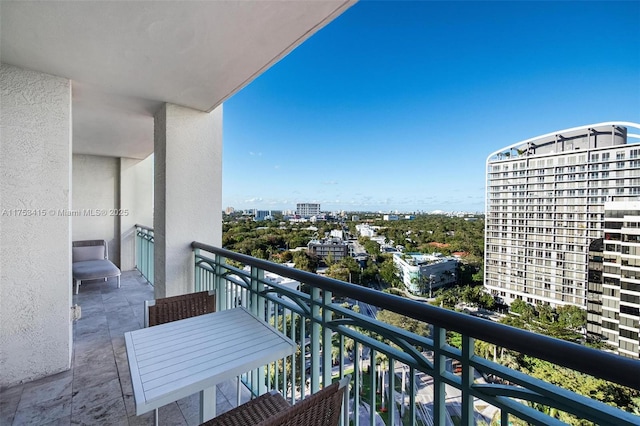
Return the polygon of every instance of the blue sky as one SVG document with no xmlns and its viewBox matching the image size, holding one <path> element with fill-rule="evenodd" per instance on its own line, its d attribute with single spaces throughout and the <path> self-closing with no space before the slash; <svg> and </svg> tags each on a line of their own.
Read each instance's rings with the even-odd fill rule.
<svg viewBox="0 0 640 426">
<path fill-rule="evenodd" d="M 502 2 L 362 1 L 338 17 L 224 104 L 223 207 L 294 210 L 296 202 L 320 202 L 322 210 L 373 211 L 484 211 L 485 163 L 488 154 L 510 144 L 556 130 L 605 121 L 640 121 L 640 2 Z"/>
</svg>

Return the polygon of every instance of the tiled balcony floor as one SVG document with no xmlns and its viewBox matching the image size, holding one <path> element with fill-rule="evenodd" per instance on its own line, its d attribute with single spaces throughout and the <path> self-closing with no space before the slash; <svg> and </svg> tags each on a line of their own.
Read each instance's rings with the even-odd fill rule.
<svg viewBox="0 0 640 426">
<path fill-rule="evenodd" d="M 153 413 L 136 416 L 124 339 L 124 332 L 142 328 L 144 320 L 144 300 L 153 299 L 153 288 L 136 272 L 126 272 L 122 274 L 120 290 L 113 279 L 106 282 L 91 282 L 81 285 L 79 295 L 73 297 L 74 302 L 81 306 L 83 317 L 74 324 L 74 346 L 72 368 L 68 371 L 0 391 L 0 425 L 153 425 Z M 196 394 L 160 409 L 159 421 L 160 425 L 198 425 L 199 407 L 199 395 Z M 218 384 L 217 401 L 218 414 L 226 411 L 236 405 L 236 390 L 235 381 Z M 244 388 L 243 401 L 250 397 Z"/>
</svg>

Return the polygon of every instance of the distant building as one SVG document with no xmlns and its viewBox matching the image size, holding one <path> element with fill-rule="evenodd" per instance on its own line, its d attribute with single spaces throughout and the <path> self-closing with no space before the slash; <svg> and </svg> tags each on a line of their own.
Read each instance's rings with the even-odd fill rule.
<svg viewBox="0 0 640 426">
<path fill-rule="evenodd" d="M 269 220 L 273 218 L 273 217 L 270 211 L 266 210 L 256 210 L 254 216 L 254 221 L 258 221 Z"/>
<path fill-rule="evenodd" d="M 601 339 L 620 355 L 632 358 L 640 358 L 640 224 L 640 202 L 606 202 L 604 206 L 604 238 L 595 240 L 589 245 L 587 303 L 587 333 L 592 338 Z"/>
<path fill-rule="evenodd" d="M 296 214 L 303 217 L 320 216 L 320 203 L 298 203 L 296 206 Z"/>
<path fill-rule="evenodd" d="M 341 229 L 334 229 L 330 231 L 330 237 L 342 240 L 344 239 L 344 231 Z"/>
<path fill-rule="evenodd" d="M 349 244 L 341 239 L 334 238 L 330 239 L 318 240 L 313 240 L 308 243 L 308 252 L 314 254 L 323 259 L 329 256 L 333 258 L 334 261 L 339 261 L 349 256 Z"/>
<path fill-rule="evenodd" d="M 637 142 L 638 136 L 627 132 L 627 126 L 636 128 L 640 127 L 632 123 L 615 123 L 611 122 L 562 130 L 513 144 L 491 154 L 487 160 L 485 239 L 485 287 L 508 304 L 517 299 L 533 304 L 541 303 L 555 306 L 566 305 L 587 306 L 588 256 L 590 244 L 595 240 L 604 237 L 605 203 L 611 201 L 634 201 L 640 196 L 640 144 L 626 141 L 633 138 Z"/>
<path fill-rule="evenodd" d="M 352 215 L 352 216 L 351 220 L 354 221 L 359 221 L 360 219 L 361 218 L 357 215 Z"/>
<path fill-rule="evenodd" d="M 376 231 L 374 228 L 367 224 L 360 224 L 356 225 L 356 232 L 360 235 L 360 236 L 372 238 L 372 237 L 376 236 Z"/>
<path fill-rule="evenodd" d="M 407 290 L 413 294 L 432 296 L 432 291 L 443 286 L 456 283 L 457 278 L 456 274 L 458 262 L 456 258 L 450 257 L 446 257 L 440 254 L 398 253 L 394 253 L 393 260 L 398 272 L 398 275 L 402 280 Z"/>
<path fill-rule="evenodd" d="M 397 221 L 398 219 L 398 215 L 394 214 L 387 214 L 383 215 L 383 220 L 386 221 Z"/>
<path fill-rule="evenodd" d="M 228 215 L 229 215 L 235 212 L 235 209 L 232 207 L 228 207 L 225 209 L 225 213 Z"/>
</svg>

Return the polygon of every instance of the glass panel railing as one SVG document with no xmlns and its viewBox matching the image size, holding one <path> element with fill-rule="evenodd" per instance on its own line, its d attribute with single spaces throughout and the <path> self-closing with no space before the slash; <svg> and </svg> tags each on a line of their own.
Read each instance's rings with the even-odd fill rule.
<svg viewBox="0 0 640 426">
<path fill-rule="evenodd" d="M 136 235 L 135 248 L 136 256 L 135 260 L 136 268 L 147 281 L 150 285 L 154 285 L 154 229 L 141 225 L 136 225 Z"/>
<path fill-rule="evenodd" d="M 349 399 L 349 425 L 486 425 L 564 424 L 568 423 L 631 425 L 640 424 L 640 417 L 511 368 L 508 362 L 496 362 L 498 353 L 516 354 L 553 363 L 574 374 L 586 373 L 618 384 L 637 388 L 640 371 L 640 362 L 433 306 L 198 243 L 192 243 L 195 250 L 195 291 L 215 290 L 220 311 L 243 306 L 298 343 L 297 354 L 243 375 L 243 381 L 256 396 L 272 389 L 280 391 L 292 404 L 348 373 L 352 377 Z"/>
</svg>

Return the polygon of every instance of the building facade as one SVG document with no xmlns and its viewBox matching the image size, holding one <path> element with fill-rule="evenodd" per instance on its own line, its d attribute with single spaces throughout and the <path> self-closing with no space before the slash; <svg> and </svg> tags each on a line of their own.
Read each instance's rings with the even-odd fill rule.
<svg viewBox="0 0 640 426">
<path fill-rule="evenodd" d="M 339 261 L 350 255 L 348 243 L 341 239 L 333 238 L 328 239 L 318 240 L 313 240 L 309 242 L 307 247 L 309 252 L 317 256 L 322 259 L 329 257 L 334 261 Z"/>
<path fill-rule="evenodd" d="M 587 298 L 587 308 L 588 316 L 587 331 L 589 336 L 597 340 L 602 340 L 620 355 L 639 359 L 640 303 L 640 202 L 605 202 L 604 237 L 591 244 L 589 255 L 589 280 Z"/>
<path fill-rule="evenodd" d="M 508 304 L 518 298 L 530 303 L 546 303 L 554 306 L 571 304 L 586 308 L 587 300 L 588 262 L 589 246 L 594 240 L 604 237 L 604 204 L 609 201 L 637 200 L 640 195 L 640 144 L 627 142 L 640 140 L 640 135 L 627 133 L 627 128 L 640 129 L 639 124 L 611 122 L 563 130 L 514 144 L 490 155 L 487 160 L 485 247 L 485 287 Z"/>
<path fill-rule="evenodd" d="M 297 203 L 296 208 L 296 214 L 303 217 L 320 216 L 320 203 Z"/>
<path fill-rule="evenodd" d="M 456 282 L 457 278 L 456 272 L 458 263 L 457 259 L 436 254 L 403 253 L 397 252 L 393 255 L 394 266 L 396 266 L 398 275 L 403 282 L 407 290 L 414 294 L 432 296 L 433 290 Z"/>
</svg>

